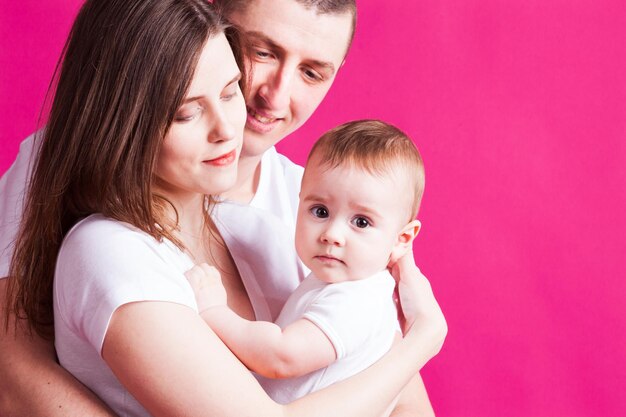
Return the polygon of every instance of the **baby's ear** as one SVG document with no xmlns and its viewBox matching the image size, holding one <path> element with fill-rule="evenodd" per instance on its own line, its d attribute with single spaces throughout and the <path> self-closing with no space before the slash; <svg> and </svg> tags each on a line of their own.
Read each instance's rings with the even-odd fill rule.
<svg viewBox="0 0 626 417">
<path fill-rule="evenodd" d="M 390 263 L 394 263 L 403 256 L 407 253 L 407 251 L 411 250 L 413 241 L 419 232 L 421 228 L 421 224 L 419 220 L 413 220 L 406 225 L 399 233 L 395 244 L 392 250 L 390 258 Z"/>
</svg>

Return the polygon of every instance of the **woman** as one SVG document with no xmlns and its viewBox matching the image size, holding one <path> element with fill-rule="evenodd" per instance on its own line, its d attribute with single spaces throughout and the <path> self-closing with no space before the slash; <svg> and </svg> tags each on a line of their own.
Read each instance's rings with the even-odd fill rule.
<svg viewBox="0 0 626 417">
<path fill-rule="evenodd" d="M 198 317 L 194 296 L 183 275 L 193 264 L 206 263 L 218 265 L 231 261 L 208 215 L 212 196 L 223 192 L 234 184 L 246 110 L 238 84 L 241 74 L 219 21 L 204 0 L 90 0 L 83 6 L 70 35 L 45 136 L 27 198 L 26 208 L 9 275 L 14 310 L 25 312 L 33 329 L 44 334 L 51 324 L 53 293 L 56 345 L 60 362 L 118 413 L 125 415 L 212 415 L 219 416 L 326 415 L 379 416 L 402 387 L 439 348 L 445 334 L 445 323 L 426 281 L 415 276 L 401 282 L 404 311 L 414 324 L 399 344 L 376 365 L 355 377 L 286 406 L 274 404 L 242 365 Z M 254 314 L 242 284 L 234 280 L 226 283 L 230 306 L 245 318 Z M 243 391 L 247 401 L 237 400 Z"/>
</svg>

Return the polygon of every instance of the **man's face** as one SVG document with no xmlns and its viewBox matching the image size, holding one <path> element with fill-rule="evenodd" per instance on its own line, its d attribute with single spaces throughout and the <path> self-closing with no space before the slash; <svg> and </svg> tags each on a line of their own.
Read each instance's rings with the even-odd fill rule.
<svg viewBox="0 0 626 417">
<path fill-rule="evenodd" d="M 319 105 L 329 89 L 345 57 L 352 28 L 352 17 L 351 13 L 318 15 L 314 9 L 308 9 L 293 0 L 250 0 L 245 10 L 233 12 L 228 19 L 242 30 L 245 41 L 245 54 L 251 81 L 249 91 L 246 98 L 247 116 L 242 157 L 257 157 L 301 126 L 311 115 Z"/>
</svg>

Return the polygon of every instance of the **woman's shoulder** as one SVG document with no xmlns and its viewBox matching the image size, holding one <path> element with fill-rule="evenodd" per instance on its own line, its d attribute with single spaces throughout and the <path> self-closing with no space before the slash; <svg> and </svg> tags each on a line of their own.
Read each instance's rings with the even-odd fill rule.
<svg viewBox="0 0 626 417">
<path fill-rule="evenodd" d="M 130 224 L 106 217 L 101 214 L 93 214 L 81 220 L 69 231 L 64 239 L 58 259 L 68 258 L 72 259 L 83 258 L 105 257 L 112 261 L 121 261 L 138 263 L 142 260 L 151 260 L 161 259 L 165 261 L 173 261 L 184 255 L 174 244 L 166 240 L 160 241 L 136 227 Z"/>
<path fill-rule="evenodd" d="M 107 245 L 110 243 L 117 243 L 139 241 L 146 243 L 151 243 L 150 240 L 158 243 L 156 240 L 139 229 L 127 223 L 106 217 L 101 214 L 93 214 L 77 222 L 66 235 L 63 246 L 75 244 L 89 247 Z"/>
<path fill-rule="evenodd" d="M 137 228 L 129 224 L 106 217 L 99 214 L 95 214 L 83 219 L 73 227 L 64 240 L 58 255 L 56 269 L 56 278 L 83 276 L 90 277 L 97 281 L 108 281 L 117 280 L 121 283 L 135 282 L 142 286 L 145 279 L 154 280 L 160 277 L 168 281 L 173 277 L 184 279 L 182 274 L 193 266 L 192 260 L 169 240 L 160 241 Z"/>
</svg>

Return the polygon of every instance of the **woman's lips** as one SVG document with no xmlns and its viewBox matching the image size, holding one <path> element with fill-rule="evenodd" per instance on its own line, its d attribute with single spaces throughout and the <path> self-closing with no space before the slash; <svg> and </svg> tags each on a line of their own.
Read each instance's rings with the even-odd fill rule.
<svg viewBox="0 0 626 417">
<path fill-rule="evenodd" d="M 205 163 L 216 166 L 225 166 L 230 164 L 234 162 L 236 158 L 237 154 L 236 155 L 236 150 L 232 150 L 232 151 L 228 153 L 213 159 L 204 161 L 204 163 Z"/>
</svg>

